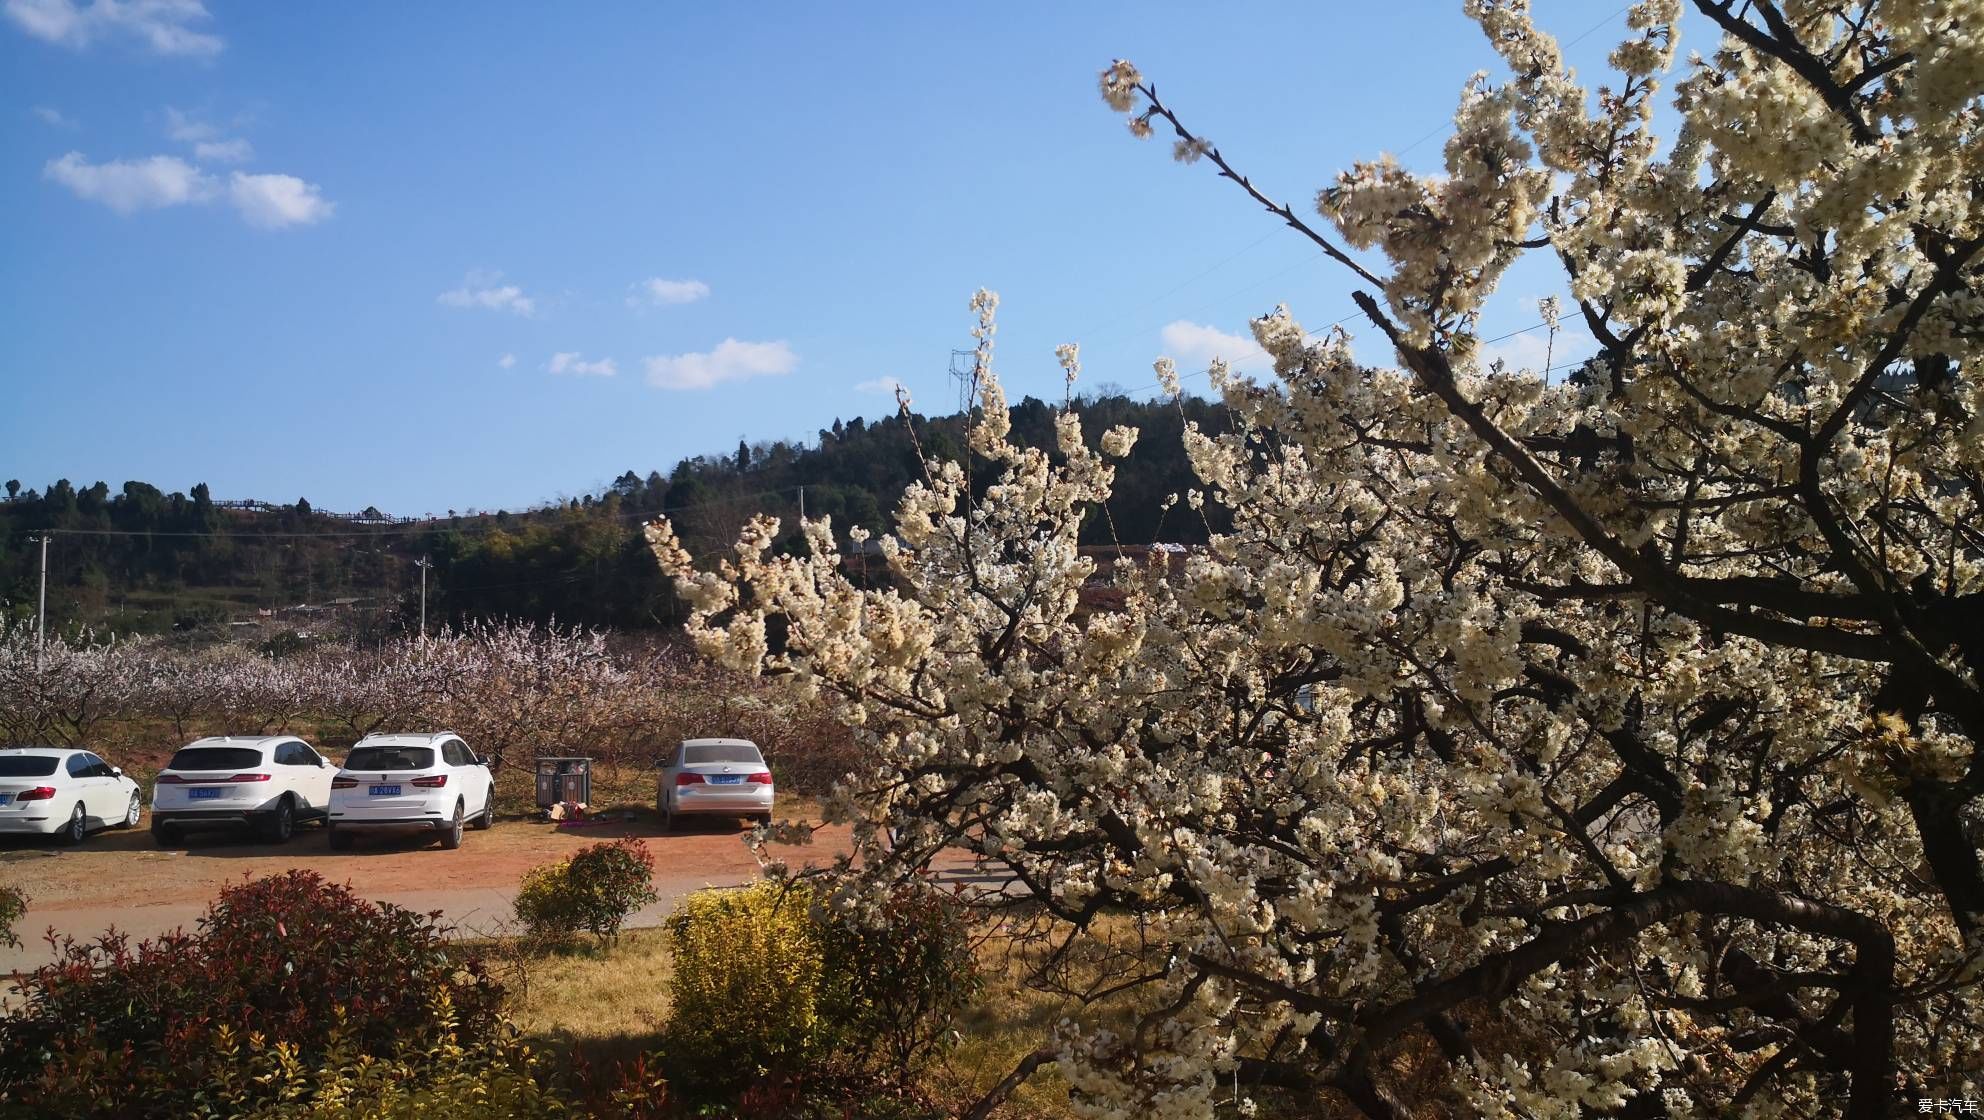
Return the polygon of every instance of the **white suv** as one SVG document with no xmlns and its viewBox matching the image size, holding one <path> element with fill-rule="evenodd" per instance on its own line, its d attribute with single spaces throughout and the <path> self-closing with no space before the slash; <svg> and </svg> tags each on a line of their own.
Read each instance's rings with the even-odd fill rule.
<svg viewBox="0 0 1984 1120">
<path fill-rule="evenodd" d="M 328 761 L 302 740 L 291 736 L 202 738 L 179 749 L 157 776 L 153 789 L 151 831 L 162 844 L 174 844 L 185 831 L 212 827 L 252 826 L 267 842 L 286 843 L 298 822 L 323 818 L 329 804 L 332 769 Z"/>
<path fill-rule="evenodd" d="M 444 849 L 459 848 L 465 824 L 484 830 L 493 824 L 493 779 L 486 765 L 453 732 L 369 735 L 353 746 L 333 780 L 328 821 L 330 847 L 349 848 L 358 830 L 439 832 Z"/>
</svg>

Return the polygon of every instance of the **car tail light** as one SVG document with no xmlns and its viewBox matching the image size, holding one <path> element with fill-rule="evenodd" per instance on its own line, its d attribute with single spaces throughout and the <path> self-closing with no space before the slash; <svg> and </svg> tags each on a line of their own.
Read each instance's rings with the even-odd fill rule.
<svg viewBox="0 0 1984 1120">
<path fill-rule="evenodd" d="M 745 781 L 750 784 L 756 784 L 773 785 L 772 775 L 768 772 L 761 772 L 748 775 Z"/>
<path fill-rule="evenodd" d="M 157 776 L 156 781 L 157 784 L 185 784 L 187 780 L 179 775 L 170 773 L 164 773 Z"/>
<path fill-rule="evenodd" d="M 684 786 L 704 783 L 705 779 L 702 775 L 695 773 L 683 772 L 676 775 L 675 786 Z"/>
<path fill-rule="evenodd" d="M 39 786 L 17 792 L 15 800 L 19 802 L 45 800 L 52 799 L 57 791 L 54 786 Z"/>
<path fill-rule="evenodd" d="M 334 777 L 331 783 L 331 788 L 336 789 L 345 789 L 356 788 L 359 784 L 356 779 L 341 777 Z"/>
<path fill-rule="evenodd" d="M 443 787 L 447 784 L 448 776 L 444 774 L 412 778 L 411 784 L 417 787 L 430 788 L 438 788 Z"/>
<path fill-rule="evenodd" d="M 267 773 L 237 773 L 226 779 L 227 782 L 236 783 L 265 782 L 271 780 L 271 775 Z"/>
</svg>

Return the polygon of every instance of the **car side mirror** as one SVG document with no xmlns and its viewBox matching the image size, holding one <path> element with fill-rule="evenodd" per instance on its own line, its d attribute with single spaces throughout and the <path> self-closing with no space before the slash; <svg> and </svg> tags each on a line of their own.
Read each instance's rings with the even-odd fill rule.
<svg viewBox="0 0 1984 1120">
<path fill-rule="evenodd" d="M 118 777 L 122 777 L 124 772 L 120 767 L 116 767 L 112 766 L 110 771 L 112 776 Z"/>
</svg>

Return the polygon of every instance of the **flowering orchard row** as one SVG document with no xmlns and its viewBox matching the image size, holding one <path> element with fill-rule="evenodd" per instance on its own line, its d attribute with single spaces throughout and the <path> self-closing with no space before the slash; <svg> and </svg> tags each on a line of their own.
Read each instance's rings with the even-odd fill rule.
<svg viewBox="0 0 1984 1120">
<path fill-rule="evenodd" d="M 479 623 L 424 639 L 403 638 L 372 646 L 326 645 L 276 657 L 237 644 L 188 649 L 160 639 L 51 638 L 38 650 L 32 629 L 15 628 L 0 635 L 0 744 L 96 745 L 108 734 L 127 743 L 135 726 L 161 750 L 205 734 L 259 734 L 308 729 L 334 748 L 374 731 L 445 727 L 459 732 L 496 766 L 527 764 L 539 754 L 583 754 L 611 763 L 648 763 L 682 737 L 719 734 L 752 737 L 767 749 L 790 788 L 822 787 L 845 754 L 846 731 L 752 682 L 702 664 L 668 644 L 617 641 L 601 631 L 521 623 Z"/>
</svg>

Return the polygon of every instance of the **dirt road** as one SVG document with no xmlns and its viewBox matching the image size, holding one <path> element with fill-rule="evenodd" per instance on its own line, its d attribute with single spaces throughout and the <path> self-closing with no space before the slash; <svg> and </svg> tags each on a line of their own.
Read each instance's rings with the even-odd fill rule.
<svg viewBox="0 0 1984 1120">
<path fill-rule="evenodd" d="M 514 887 L 527 869 L 562 858 L 587 844 L 627 836 L 642 837 L 655 857 L 659 902 L 636 914 L 629 925 L 656 925 L 684 895 L 703 887 L 735 885 L 756 878 L 759 869 L 736 822 L 725 819 L 685 825 L 683 831 L 661 835 L 651 814 L 630 821 L 582 827 L 503 821 L 487 832 L 468 832 L 462 848 L 451 852 L 420 836 L 363 839 L 354 851 L 331 852 L 321 828 L 302 828 L 287 845 L 274 846 L 222 834 L 191 837 L 189 843 L 162 850 L 145 829 L 96 833 L 78 848 L 58 848 L 43 840 L 0 838 L 0 882 L 22 887 L 30 897 L 28 914 L 18 927 L 24 946 L 16 951 L 0 945 L 0 974 L 52 960 L 45 931 L 87 940 L 113 926 L 140 938 L 192 925 L 223 884 L 298 868 L 311 869 L 372 899 L 440 913 L 464 935 L 495 933 L 510 921 Z M 818 831 L 813 846 L 773 849 L 791 865 L 827 863 L 848 846 L 844 828 Z"/>
</svg>

